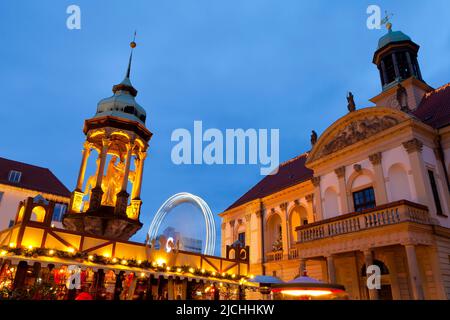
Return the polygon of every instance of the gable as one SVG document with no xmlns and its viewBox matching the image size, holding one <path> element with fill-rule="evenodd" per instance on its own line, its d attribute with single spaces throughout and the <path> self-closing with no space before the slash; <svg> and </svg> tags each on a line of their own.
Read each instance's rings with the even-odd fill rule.
<svg viewBox="0 0 450 320">
<path fill-rule="evenodd" d="M 391 108 L 379 107 L 369 107 L 349 113 L 335 122 L 321 135 L 311 152 L 306 164 L 309 164 L 319 159 L 339 151 L 358 142 L 365 140 L 406 120 L 412 118 L 405 113 Z"/>
</svg>

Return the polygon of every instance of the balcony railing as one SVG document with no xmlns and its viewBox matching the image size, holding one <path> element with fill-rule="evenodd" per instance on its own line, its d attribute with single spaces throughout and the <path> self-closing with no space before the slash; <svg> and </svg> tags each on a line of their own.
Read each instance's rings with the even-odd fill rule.
<svg viewBox="0 0 450 320">
<path fill-rule="evenodd" d="M 298 243 L 302 243 L 339 235 L 365 230 L 373 228 L 405 222 L 412 222 L 426 224 L 431 224 L 431 219 L 427 207 L 404 200 L 402 200 L 356 213 L 351 213 L 302 226 L 296 228 L 298 239 Z"/>
<path fill-rule="evenodd" d="M 298 249 L 296 248 L 291 248 L 289 251 L 289 257 L 287 258 L 292 259 L 297 259 L 299 257 L 298 253 Z"/>
<path fill-rule="evenodd" d="M 283 259 L 283 251 L 282 250 L 280 251 L 267 252 L 266 255 L 266 261 L 268 262 L 275 261 L 279 261 Z"/>
</svg>

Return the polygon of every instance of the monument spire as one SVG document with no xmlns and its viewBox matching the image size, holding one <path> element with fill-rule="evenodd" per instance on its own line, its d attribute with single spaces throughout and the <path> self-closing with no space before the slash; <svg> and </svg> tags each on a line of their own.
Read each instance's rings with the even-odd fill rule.
<svg viewBox="0 0 450 320">
<path fill-rule="evenodd" d="M 136 46 L 135 37 L 136 39 L 136 30 L 134 33 L 133 40 L 130 44 L 131 50 L 129 59 L 128 66 L 126 74 L 126 78 L 128 78 L 130 77 L 131 67 L 132 62 L 133 50 Z"/>
</svg>

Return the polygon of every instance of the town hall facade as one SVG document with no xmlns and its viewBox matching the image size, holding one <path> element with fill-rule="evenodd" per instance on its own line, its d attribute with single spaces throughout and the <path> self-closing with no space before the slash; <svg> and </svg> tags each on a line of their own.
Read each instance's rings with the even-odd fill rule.
<svg viewBox="0 0 450 320">
<path fill-rule="evenodd" d="M 375 106 L 356 109 L 351 92 L 348 97 L 348 114 L 336 121 L 319 136 L 314 131 L 311 137 L 312 149 L 305 153 L 280 165 L 278 173 L 264 178 L 220 215 L 222 219 L 222 255 L 227 254 L 227 247 L 238 244 L 250 246 L 250 273 L 273 275 L 288 281 L 305 272 L 311 277 L 327 282 L 344 285 L 351 299 L 450 299 L 450 211 L 449 182 L 450 160 L 450 83 L 434 90 L 422 78 L 418 58 L 419 46 L 401 31 L 394 31 L 388 23 L 388 32 L 380 39 L 373 60 L 380 73 L 382 92 L 370 100 Z M 366 268 L 370 265 L 379 266 L 381 273 L 381 288 L 368 290 Z"/>
</svg>

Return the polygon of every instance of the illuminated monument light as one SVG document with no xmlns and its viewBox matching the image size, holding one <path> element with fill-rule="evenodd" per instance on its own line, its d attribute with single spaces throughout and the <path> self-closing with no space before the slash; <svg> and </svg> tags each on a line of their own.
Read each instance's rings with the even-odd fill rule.
<svg viewBox="0 0 450 320">
<path fill-rule="evenodd" d="M 214 219 L 211 210 L 205 201 L 199 197 L 186 192 L 182 192 L 172 196 L 160 207 L 151 223 L 148 233 L 148 237 L 150 241 L 157 238 L 160 226 L 166 215 L 175 207 L 183 203 L 190 203 L 198 207 L 201 211 L 205 219 L 206 229 L 206 234 L 205 247 L 203 253 L 206 255 L 214 255 L 215 250 L 216 232 Z"/>
</svg>

